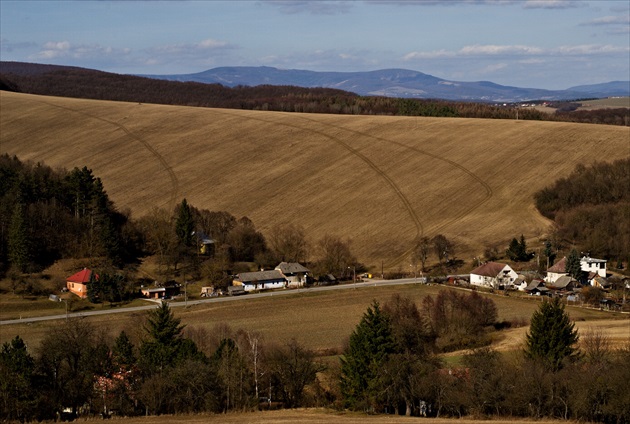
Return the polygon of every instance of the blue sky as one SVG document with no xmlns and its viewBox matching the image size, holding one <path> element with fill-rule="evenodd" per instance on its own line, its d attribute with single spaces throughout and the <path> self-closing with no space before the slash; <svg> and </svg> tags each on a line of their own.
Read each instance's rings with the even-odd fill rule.
<svg viewBox="0 0 630 424">
<path fill-rule="evenodd" d="M 630 79 L 630 2 L 626 0 L 604 1 L 537 0 L 279 1 L 149 1 L 68 1 L 0 0 L 0 56 L 2 60 L 70 65 L 121 73 L 164 74 L 193 73 L 220 66 L 271 66 L 287 69 L 304 69 L 320 71 L 361 71 L 391 68 L 411 69 L 446 79 L 462 81 L 486 80 L 511 86 L 562 89 L 578 85 Z"/>
</svg>

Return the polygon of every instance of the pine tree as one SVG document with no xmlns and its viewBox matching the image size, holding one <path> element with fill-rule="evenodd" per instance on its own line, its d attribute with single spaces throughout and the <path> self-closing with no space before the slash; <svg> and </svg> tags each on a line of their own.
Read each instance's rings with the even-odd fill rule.
<svg viewBox="0 0 630 424">
<path fill-rule="evenodd" d="M 8 233 L 8 258 L 11 264 L 22 272 L 26 271 L 32 259 L 32 251 L 27 222 L 25 216 L 25 208 L 23 204 L 17 203 L 14 208 Z"/>
<path fill-rule="evenodd" d="M 580 258 L 576 249 L 572 249 L 567 257 L 565 265 L 565 271 L 572 277 L 581 282 L 583 276 L 583 272 L 581 266 Z"/>
<path fill-rule="evenodd" d="M 542 362 L 548 370 L 555 371 L 559 370 L 567 360 L 575 359 L 578 354 L 576 346 L 579 338 L 578 333 L 561 303 L 559 297 L 552 300 L 545 300 L 540 306 L 539 310 L 534 312 L 531 319 L 530 330 L 526 336 L 526 343 L 525 354 L 527 358 Z"/>
<path fill-rule="evenodd" d="M 364 314 L 360 322 L 350 337 L 348 350 L 341 360 L 341 389 L 346 405 L 353 408 L 373 408 L 376 404 L 379 391 L 378 386 L 379 369 L 386 361 L 389 355 L 395 352 L 395 345 L 390 322 L 388 318 L 382 311 L 378 303 L 374 301 Z"/>
<path fill-rule="evenodd" d="M 147 339 L 143 341 L 140 347 L 141 364 L 145 370 L 150 373 L 157 372 L 161 373 L 165 368 L 177 365 L 181 361 L 187 359 L 203 359 L 203 354 L 198 351 L 197 347 L 192 340 L 183 338 L 182 332 L 185 326 L 180 325 L 181 319 L 175 318 L 172 311 L 166 302 L 162 302 L 158 308 L 150 312 L 145 328 L 147 335 Z"/>
<path fill-rule="evenodd" d="M 136 360 L 133 351 L 134 347 L 127 335 L 125 331 L 123 330 L 116 339 L 114 345 L 112 352 L 115 364 L 122 367 L 128 367 L 134 364 Z"/>
<path fill-rule="evenodd" d="M 4 343 L 0 352 L 0 419 L 3 420 L 23 422 L 32 418 L 32 411 L 35 404 L 34 389 L 32 382 L 32 378 L 35 368 L 35 361 L 27 351 L 26 343 L 17 335 L 16 337 L 9 342 Z"/>
<path fill-rule="evenodd" d="M 181 203 L 177 209 L 176 232 L 179 241 L 181 245 L 188 247 L 192 246 L 194 226 L 194 222 L 193 218 L 192 213 L 186 199 L 183 199 Z"/>
</svg>

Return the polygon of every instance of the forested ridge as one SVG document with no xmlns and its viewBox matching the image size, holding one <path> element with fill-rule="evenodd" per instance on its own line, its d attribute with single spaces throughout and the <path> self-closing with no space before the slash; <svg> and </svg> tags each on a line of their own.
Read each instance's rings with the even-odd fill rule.
<svg viewBox="0 0 630 424">
<path fill-rule="evenodd" d="M 372 96 L 362 96 L 346 91 L 327 88 L 304 88 L 292 86 L 261 85 L 256 87 L 240 86 L 230 88 L 217 84 L 168 81 L 72 67 L 62 67 L 49 65 L 5 63 L 7 70 L 0 73 L 0 89 L 33 94 L 79 98 L 189 106 L 292 112 L 367 115 L 386 115 L 513 119 L 517 117 L 514 107 L 499 106 L 481 103 L 418 99 L 407 99 Z M 559 112 L 555 114 L 544 113 L 531 108 L 519 108 L 518 119 L 529 120 L 550 120 L 607 124 L 612 125 L 627 125 L 630 111 L 625 108 L 597 111 Z"/>
</svg>

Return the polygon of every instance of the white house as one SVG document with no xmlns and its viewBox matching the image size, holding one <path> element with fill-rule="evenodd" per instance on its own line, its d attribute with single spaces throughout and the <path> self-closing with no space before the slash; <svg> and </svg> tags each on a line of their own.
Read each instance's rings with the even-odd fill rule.
<svg viewBox="0 0 630 424">
<path fill-rule="evenodd" d="M 502 289 L 513 288 L 514 283 L 518 277 L 517 273 L 508 265 L 506 264 L 494 262 L 488 262 L 471 271 L 470 276 L 470 283 L 477 286 L 486 287 L 497 289 Z"/>
<path fill-rule="evenodd" d="M 589 256 L 583 256 L 580 261 L 582 271 L 583 271 L 589 274 L 594 273 L 602 277 L 606 278 L 606 265 L 607 261 L 602 259 L 598 259 L 587 257 Z"/>
<path fill-rule="evenodd" d="M 302 287 L 306 284 L 308 275 L 310 272 L 310 270 L 298 263 L 292 263 L 282 262 L 274 269 L 282 273 L 288 283 L 288 287 Z"/>
<path fill-rule="evenodd" d="M 232 282 L 233 286 L 242 286 L 244 291 L 248 292 L 252 291 L 283 288 L 287 287 L 287 281 L 280 271 L 274 270 L 269 271 L 247 272 L 238 274 Z"/>
<path fill-rule="evenodd" d="M 567 275 L 566 268 L 566 257 L 563 257 L 562 259 L 549 268 L 547 270 L 547 275 L 544 281 L 548 283 L 553 283 L 561 277 Z"/>
</svg>

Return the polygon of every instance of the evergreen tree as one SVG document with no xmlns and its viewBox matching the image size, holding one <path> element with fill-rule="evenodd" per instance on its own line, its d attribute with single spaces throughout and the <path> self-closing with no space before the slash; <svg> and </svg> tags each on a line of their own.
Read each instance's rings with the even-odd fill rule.
<svg viewBox="0 0 630 424">
<path fill-rule="evenodd" d="M 382 312 L 378 302 L 374 301 L 364 314 L 360 322 L 350 337 L 348 350 L 341 360 L 341 390 L 347 407 L 373 409 L 378 401 L 378 393 L 379 369 L 387 360 L 389 355 L 396 352 L 390 321 L 387 316 Z"/>
<path fill-rule="evenodd" d="M 177 208 L 176 232 L 179 243 L 184 246 L 188 247 L 192 246 L 193 242 L 194 221 L 191 210 L 185 198 Z"/>
<path fill-rule="evenodd" d="M 527 358 L 542 362 L 548 370 L 555 371 L 559 370 L 567 360 L 573 360 L 578 354 L 576 346 L 579 338 L 578 333 L 561 303 L 559 297 L 552 300 L 546 300 L 540 305 L 539 310 L 534 312 L 531 319 L 530 330 L 526 336 L 526 343 L 525 354 Z"/>
<path fill-rule="evenodd" d="M 144 370 L 150 374 L 155 372 L 160 373 L 166 368 L 174 366 L 186 359 L 203 359 L 203 354 L 199 352 L 196 346 L 192 340 L 183 338 L 182 333 L 184 326 L 180 325 L 181 319 L 175 318 L 170 308 L 166 302 L 162 302 L 158 308 L 150 312 L 145 326 L 145 330 L 147 334 L 147 339 L 143 341 L 140 347 L 140 362 Z"/>
<path fill-rule="evenodd" d="M 32 245 L 27 224 L 25 208 L 23 204 L 17 203 L 14 208 L 9 228 L 8 239 L 8 258 L 12 265 L 19 269 L 22 273 L 26 271 L 31 262 L 32 256 Z"/>
<path fill-rule="evenodd" d="M 583 277 L 583 272 L 581 268 L 581 263 L 579 255 L 576 249 L 572 249 L 567 257 L 565 265 L 565 271 L 572 277 L 579 281 L 581 281 Z"/>
<path fill-rule="evenodd" d="M 35 391 L 32 385 L 32 380 L 35 364 L 34 360 L 27 351 L 26 345 L 20 337 L 17 336 L 9 342 L 4 343 L 0 352 L 0 420 L 7 421 L 19 421 L 23 422 L 32 418 L 32 408 L 34 405 Z"/>
<path fill-rule="evenodd" d="M 133 352 L 134 347 L 127 335 L 125 331 L 123 330 L 116 339 L 112 350 L 113 358 L 115 364 L 121 367 L 129 367 L 135 363 L 136 359 Z"/>
</svg>

